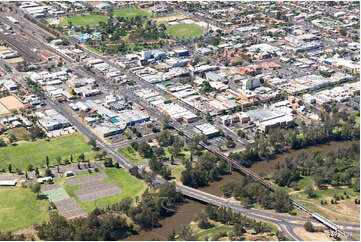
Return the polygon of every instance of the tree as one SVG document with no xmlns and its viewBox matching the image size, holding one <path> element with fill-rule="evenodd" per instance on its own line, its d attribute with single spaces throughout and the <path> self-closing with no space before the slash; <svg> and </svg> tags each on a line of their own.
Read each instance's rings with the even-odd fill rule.
<svg viewBox="0 0 361 242">
<path fill-rule="evenodd" d="M 84 153 L 83 153 L 79 155 L 78 159 L 79 160 L 77 161 L 84 162 L 85 158 L 85 157 Z"/>
<path fill-rule="evenodd" d="M 179 233 L 179 239 L 185 241 L 194 241 L 198 240 L 198 236 L 194 234 L 194 233 L 192 229 L 189 225 L 187 225 L 182 227 Z"/>
<path fill-rule="evenodd" d="M 45 171 L 45 176 L 48 176 L 46 177 L 51 176 L 52 176 L 51 170 L 47 168 Z"/>
<path fill-rule="evenodd" d="M 315 230 L 312 223 L 310 222 L 306 222 L 304 225 L 304 229 L 309 232 L 315 232 Z"/>
<path fill-rule="evenodd" d="M 35 169 L 35 173 L 36 177 L 39 177 L 39 170 L 37 166 Z"/>
<path fill-rule="evenodd" d="M 32 192 L 37 194 L 37 198 L 39 198 L 39 193 L 41 188 L 40 183 L 34 183 L 31 187 Z"/>
<path fill-rule="evenodd" d="M 92 146 L 93 149 L 95 150 L 97 147 L 96 140 L 91 138 L 88 142 L 89 145 Z"/>
<path fill-rule="evenodd" d="M 239 237 L 243 235 L 245 231 L 245 230 L 242 226 L 242 225 L 237 223 L 237 225 L 236 223 L 233 227 L 233 233 L 237 236 Z"/>
<path fill-rule="evenodd" d="M 168 241 L 175 241 L 176 239 L 176 232 L 173 230 L 168 236 Z"/>
</svg>

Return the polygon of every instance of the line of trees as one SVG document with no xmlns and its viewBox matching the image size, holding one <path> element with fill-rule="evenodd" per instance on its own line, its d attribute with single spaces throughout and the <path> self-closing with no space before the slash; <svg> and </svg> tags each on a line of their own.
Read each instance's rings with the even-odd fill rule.
<svg viewBox="0 0 361 242">
<path fill-rule="evenodd" d="M 246 232 L 246 229 L 252 229 L 256 231 L 256 233 L 271 232 L 272 230 L 271 226 L 266 223 L 244 216 L 238 213 L 234 213 L 231 209 L 221 207 L 217 207 L 212 205 L 208 205 L 205 210 L 206 215 L 209 219 L 228 225 L 232 225 L 233 229 L 232 233 L 233 237 L 237 237 L 237 240 L 242 240 L 241 236 Z M 279 240 L 289 240 L 283 234 L 282 232 L 277 231 L 276 234 Z"/>
<path fill-rule="evenodd" d="M 274 192 L 272 192 L 259 183 L 255 182 L 248 177 L 245 177 L 241 183 L 237 183 L 231 182 L 225 184 L 220 187 L 222 192 L 224 196 L 228 198 L 233 197 L 241 202 L 243 206 L 249 207 L 253 207 L 256 203 L 266 209 L 274 209 L 278 212 L 284 213 L 293 211 L 293 206 L 290 202 L 288 194 L 282 190 L 277 190 Z"/>
</svg>

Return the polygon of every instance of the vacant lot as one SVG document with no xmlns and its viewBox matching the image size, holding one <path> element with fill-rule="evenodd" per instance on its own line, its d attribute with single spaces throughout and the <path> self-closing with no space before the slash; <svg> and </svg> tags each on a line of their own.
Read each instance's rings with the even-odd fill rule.
<svg viewBox="0 0 361 242">
<path fill-rule="evenodd" d="M 150 16 L 152 15 L 148 12 L 140 9 L 134 8 L 125 8 L 121 9 L 118 9 L 113 11 L 114 16 L 117 17 L 130 18 L 138 16 Z"/>
<path fill-rule="evenodd" d="M 129 160 L 134 163 L 148 163 L 149 159 L 145 158 L 144 158 L 136 151 L 130 146 L 126 147 L 125 147 L 118 150 L 118 153 L 122 155 L 122 156 L 128 160 Z"/>
<path fill-rule="evenodd" d="M 78 134 L 69 135 L 55 138 L 51 139 L 51 141 L 41 140 L 33 142 L 21 142 L 15 146 L 0 147 L 0 168 L 7 168 L 8 164 L 12 164 L 13 168 L 17 168 L 22 169 L 26 166 L 26 164 L 30 163 L 36 166 L 44 166 L 46 157 L 47 156 L 49 157 L 50 163 L 55 163 L 55 159 L 59 156 L 64 158 L 68 157 L 72 154 L 75 161 L 77 156 L 82 153 L 85 153 L 85 158 L 91 156 L 95 153 L 87 143 L 86 139 L 82 135 Z"/>
<path fill-rule="evenodd" d="M 17 139 L 18 140 L 29 140 L 30 138 L 30 134 L 28 130 L 26 128 L 22 127 L 17 127 L 19 128 L 14 128 L 9 130 L 8 132 L 9 134 L 13 134 Z"/>
<path fill-rule="evenodd" d="M 93 26 L 97 25 L 101 22 L 102 22 L 106 23 L 108 18 L 106 16 L 93 14 L 87 14 L 85 15 L 77 15 L 69 17 L 63 18 L 60 20 L 60 24 L 63 25 L 69 25 L 69 22 L 71 22 L 73 26 L 87 26 L 85 25 Z"/>
<path fill-rule="evenodd" d="M 192 38 L 199 37 L 201 36 L 203 32 L 201 28 L 198 26 L 194 24 L 178 24 L 168 27 L 167 32 L 170 35 L 175 37 L 184 38 Z"/>
<path fill-rule="evenodd" d="M 44 221 L 48 218 L 48 213 L 46 212 L 49 202 L 47 199 L 41 200 L 36 199 L 36 195 L 28 188 L 0 188 L 0 232 L 16 230 L 32 226 L 34 222 L 40 223 Z"/>
<path fill-rule="evenodd" d="M 80 206 L 85 212 L 90 213 L 96 206 L 101 207 L 105 207 L 109 204 L 113 203 L 118 202 L 123 198 L 128 197 L 133 197 L 141 195 L 145 189 L 145 184 L 141 181 L 132 176 L 124 169 L 107 169 L 103 171 L 101 171 L 106 173 L 108 177 L 102 180 L 102 184 L 103 183 L 113 182 L 121 189 L 122 193 L 95 200 L 96 201 L 81 202 L 75 194 L 77 190 L 81 189 L 81 185 L 76 185 L 71 187 L 65 184 L 65 180 L 61 181 L 62 184 L 67 193 L 77 201 Z M 79 177 L 86 177 L 86 175 L 76 176 Z"/>
</svg>

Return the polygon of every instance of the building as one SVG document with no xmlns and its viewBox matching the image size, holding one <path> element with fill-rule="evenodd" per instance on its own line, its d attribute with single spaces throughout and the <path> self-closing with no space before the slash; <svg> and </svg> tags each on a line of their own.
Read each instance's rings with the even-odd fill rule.
<svg viewBox="0 0 361 242">
<path fill-rule="evenodd" d="M 39 125 L 47 131 L 49 131 L 61 129 L 67 127 L 68 127 L 71 125 L 69 121 L 62 115 L 58 113 L 54 110 L 47 110 L 42 113 L 41 114 L 37 113 L 38 116 L 40 116 L 38 121 Z"/>
<path fill-rule="evenodd" d="M 289 127 L 293 125 L 294 123 L 294 119 L 292 115 L 287 115 L 273 111 L 269 109 L 258 109 L 256 110 L 252 110 L 247 112 L 246 114 L 249 115 L 250 119 L 259 127 L 257 128 L 263 131 L 267 133 L 270 128 L 278 127 Z"/>
<path fill-rule="evenodd" d="M 208 123 L 204 123 L 204 124 L 197 125 L 194 127 L 204 135 L 208 137 L 209 138 L 214 137 L 218 135 L 219 135 L 219 130 L 214 126 Z"/>
<path fill-rule="evenodd" d="M 104 10 L 112 8 L 112 5 L 108 3 L 101 3 L 96 5 L 95 4 L 95 8 L 96 8 L 100 10 Z"/>
<path fill-rule="evenodd" d="M 255 89 L 256 88 L 260 86 L 261 86 L 260 80 L 257 78 L 252 78 L 248 79 L 242 80 L 243 88 L 249 90 Z"/>
</svg>

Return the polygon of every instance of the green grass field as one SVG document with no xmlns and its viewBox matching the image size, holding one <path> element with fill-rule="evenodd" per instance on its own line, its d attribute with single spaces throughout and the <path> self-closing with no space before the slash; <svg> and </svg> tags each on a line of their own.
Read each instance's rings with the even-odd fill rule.
<svg viewBox="0 0 361 242">
<path fill-rule="evenodd" d="M 101 182 L 108 182 L 112 181 L 122 189 L 122 193 L 108 197 L 96 200 L 97 201 L 81 202 L 73 192 L 81 188 L 81 186 L 70 187 L 66 185 L 66 179 L 64 179 L 60 182 L 63 186 L 67 193 L 77 201 L 80 206 L 85 212 L 90 213 L 94 209 L 96 204 L 100 207 L 104 207 L 108 204 L 111 204 L 117 202 L 126 197 L 131 197 L 140 196 L 144 192 L 145 188 L 145 184 L 141 181 L 132 176 L 124 169 L 107 169 L 100 172 L 104 172 L 109 176 Z M 82 177 L 88 175 L 83 175 L 81 176 L 76 176 L 76 178 Z"/>
<path fill-rule="evenodd" d="M 64 26 L 65 25 L 69 25 L 69 22 L 71 22 L 73 26 L 87 26 L 85 25 L 93 26 L 97 25 L 101 22 L 107 22 L 108 17 L 101 15 L 91 14 L 87 14 L 85 15 L 75 15 L 70 17 L 62 18 L 60 21 L 60 25 Z"/>
<path fill-rule="evenodd" d="M 78 134 L 73 134 L 71 135 L 63 136 L 51 139 L 51 141 L 41 140 L 33 142 L 19 142 L 19 144 L 15 146 L 10 145 L 6 147 L 0 147 L 0 168 L 5 168 L 7 170 L 8 164 L 12 164 L 13 170 L 16 168 L 22 169 L 25 168 L 26 164 L 30 163 L 36 166 L 44 166 L 46 157 L 47 156 L 49 157 L 50 163 L 55 163 L 56 157 L 61 156 L 62 158 L 69 157 L 72 153 L 75 160 L 80 153 L 85 153 L 86 158 L 93 157 L 95 153 L 87 143 L 86 139 L 82 135 Z"/>
<path fill-rule="evenodd" d="M 148 163 L 149 159 L 145 158 L 144 158 L 136 151 L 130 146 L 126 147 L 125 147 L 118 150 L 119 155 L 120 154 L 128 160 L 129 160 L 134 163 Z"/>
<path fill-rule="evenodd" d="M 49 202 L 47 199 L 41 200 L 36 199 L 36 194 L 32 193 L 29 188 L 0 188 L 0 232 L 11 231 L 20 229 L 32 226 L 34 222 L 40 223 L 48 219 L 48 213 L 44 211 L 48 208 Z M 29 207 L 32 203 L 33 208 Z"/>
<path fill-rule="evenodd" d="M 198 26 L 194 24 L 178 24 L 170 26 L 169 26 L 167 30 L 167 33 L 172 36 L 182 38 L 191 38 L 200 37 L 203 33 L 202 29 Z"/>
<path fill-rule="evenodd" d="M 140 9 L 134 8 L 124 8 L 122 9 L 118 9 L 113 11 L 114 16 L 117 17 L 130 18 L 138 16 L 150 16 L 152 15 L 148 12 Z"/>
</svg>

